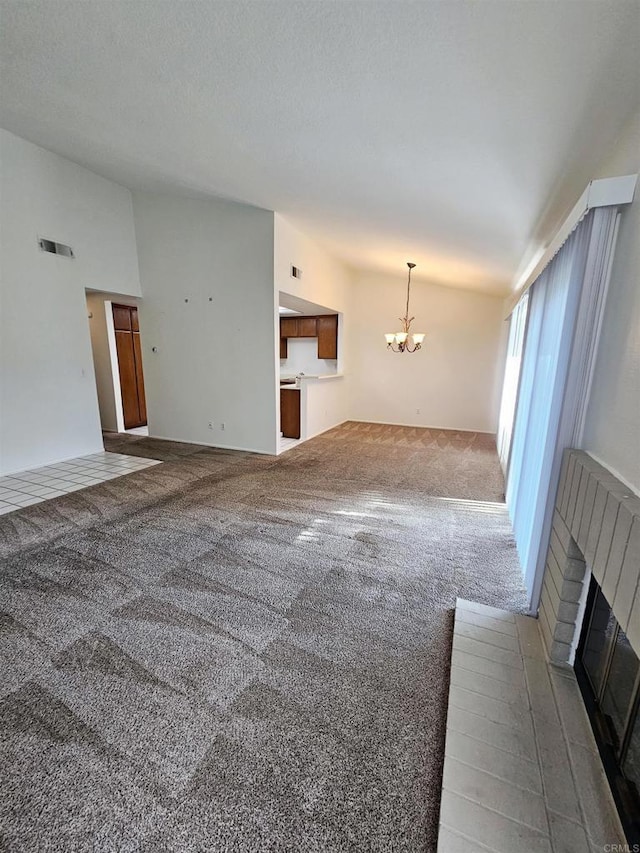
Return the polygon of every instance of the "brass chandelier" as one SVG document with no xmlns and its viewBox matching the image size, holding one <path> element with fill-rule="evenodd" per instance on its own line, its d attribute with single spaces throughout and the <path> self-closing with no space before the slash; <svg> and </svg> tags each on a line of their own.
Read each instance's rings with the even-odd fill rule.
<svg viewBox="0 0 640 853">
<path fill-rule="evenodd" d="M 387 348 L 394 352 L 401 353 L 407 352 L 412 353 L 420 349 L 423 341 L 425 337 L 425 333 L 410 333 L 410 326 L 415 317 L 409 317 L 410 286 L 412 269 L 417 265 L 415 263 L 407 262 L 408 271 L 407 295 L 405 316 L 398 319 L 402 325 L 402 331 L 398 332 L 385 334 L 385 338 L 387 343 Z M 411 342 L 408 340 L 411 336 Z"/>
</svg>

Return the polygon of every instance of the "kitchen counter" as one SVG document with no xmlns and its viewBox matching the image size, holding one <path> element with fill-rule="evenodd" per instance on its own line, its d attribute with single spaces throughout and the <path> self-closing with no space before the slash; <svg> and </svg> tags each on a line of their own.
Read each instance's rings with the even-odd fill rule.
<svg viewBox="0 0 640 853">
<path fill-rule="evenodd" d="M 306 374 L 299 377 L 291 376 L 280 376 L 281 387 L 290 387 L 282 384 L 283 380 L 294 380 L 298 383 L 302 383 L 308 380 L 322 380 L 320 381 L 344 378 L 344 373 L 338 373 L 334 374 L 326 374 L 322 375 Z"/>
</svg>

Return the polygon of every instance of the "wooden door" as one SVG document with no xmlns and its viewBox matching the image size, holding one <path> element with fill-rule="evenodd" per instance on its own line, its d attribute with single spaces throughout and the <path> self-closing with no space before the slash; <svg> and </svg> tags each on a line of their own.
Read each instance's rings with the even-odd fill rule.
<svg viewBox="0 0 640 853">
<path fill-rule="evenodd" d="M 326 315 L 317 317 L 318 359 L 337 359 L 338 347 L 338 315 Z"/>
<path fill-rule="evenodd" d="M 137 307 L 112 304 L 113 314 L 124 421 L 125 430 L 147 425 L 147 419 L 139 325 Z"/>
</svg>

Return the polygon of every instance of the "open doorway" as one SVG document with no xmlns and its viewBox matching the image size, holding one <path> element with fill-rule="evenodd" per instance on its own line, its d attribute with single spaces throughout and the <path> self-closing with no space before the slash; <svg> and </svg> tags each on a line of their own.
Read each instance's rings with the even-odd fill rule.
<svg viewBox="0 0 640 853">
<path fill-rule="evenodd" d="M 123 423 L 125 431 L 139 431 L 146 427 L 148 432 L 146 404 L 138 312 L 138 306 L 111 303 L 115 342 L 115 354 L 118 367 Z"/>
<path fill-rule="evenodd" d="M 278 453 L 284 452 L 345 420 L 346 394 L 343 378 L 342 316 L 336 310 L 279 291 L 278 315 L 280 372 L 279 379 L 279 396 Z"/>
<path fill-rule="evenodd" d="M 137 300 L 103 292 L 87 291 L 87 306 L 102 431 L 148 435 L 148 428 L 140 327 Z"/>
</svg>

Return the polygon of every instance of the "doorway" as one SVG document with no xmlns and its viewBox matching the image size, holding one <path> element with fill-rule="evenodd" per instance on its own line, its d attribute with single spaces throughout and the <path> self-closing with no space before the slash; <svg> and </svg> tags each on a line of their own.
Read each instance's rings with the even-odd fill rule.
<svg viewBox="0 0 640 853">
<path fill-rule="evenodd" d="M 126 431 L 147 426 L 147 417 L 139 323 L 137 306 L 112 303 L 113 319 L 124 425 Z"/>
<path fill-rule="evenodd" d="M 101 427 L 104 432 L 130 433 L 136 435 L 148 435 L 148 423 L 139 316 L 140 307 L 136 299 L 119 294 L 87 290 L 86 300 Z"/>
</svg>

